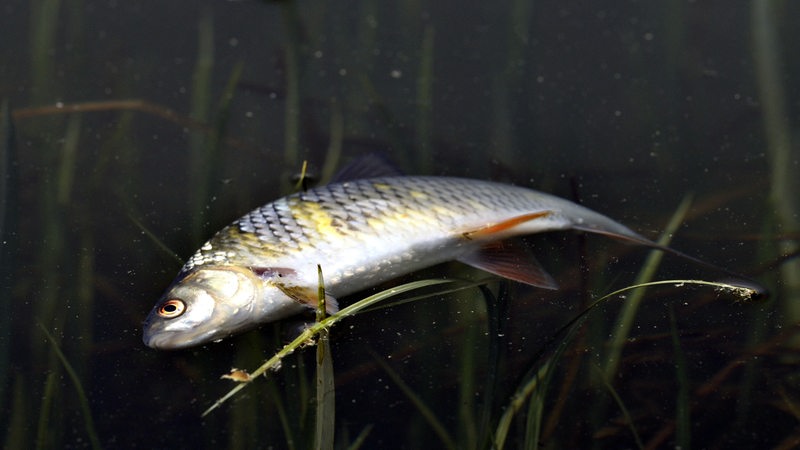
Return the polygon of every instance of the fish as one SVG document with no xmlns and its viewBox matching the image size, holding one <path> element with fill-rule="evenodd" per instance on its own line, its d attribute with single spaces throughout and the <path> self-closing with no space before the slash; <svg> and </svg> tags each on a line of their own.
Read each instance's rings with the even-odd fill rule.
<svg viewBox="0 0 800 450">
<path fill-rule="evenodd" d="M 545 289 L 557 289 L 556 282 L 531 255 L 508 243 L 510 238 L 558 230 L 573 230 L 599 234 L 650 247 L 660 246 L 611 218 L 560 197 L 519 186 L 472 179 L 429 176 L 382 176 L 335 182 L 289 195 L 253 210 L 216 233 L 190 257 L 143 323 L 143 342 L 151 348 L 164 350 L 179 349 L 218 341 L 268 322 L 281 320 L 318 306 L 318 265 L 324 274 L 327 313 L 338 311 L 338 299 L 401 276 L 448 261 L 459 261 L 495 275 Z"/>
</svg>

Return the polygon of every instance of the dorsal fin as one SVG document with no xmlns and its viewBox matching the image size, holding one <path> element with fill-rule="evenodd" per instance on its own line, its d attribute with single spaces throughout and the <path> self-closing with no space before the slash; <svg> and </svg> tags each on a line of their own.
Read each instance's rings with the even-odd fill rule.
<svg viewBox="0 0 800 450">
<path fill-rule="evenodd" d="M 362 179 L 378 177 L 383 177 L 402 176 L 403 174 L 388 158 L 379 153 L 370 153 L 356 158 L 347 164 L 331 179 L 331 183 L 338 183 Z"/>
</svg>

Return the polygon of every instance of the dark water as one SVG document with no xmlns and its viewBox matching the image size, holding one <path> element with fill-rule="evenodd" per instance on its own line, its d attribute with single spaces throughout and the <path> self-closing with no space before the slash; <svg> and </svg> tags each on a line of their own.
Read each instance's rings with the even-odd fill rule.
<svg viewBox="0 0 800 450">
<path fill-rule="evenodd" d="M 553 293 L 511 284 L 507 311 L 488 312 L 478 289 L 439 297 L 350 318 L 331 331 L 336 388 L 335 443 L 344 449 L 366 430 L 365 448 L 487 448 L 525 374 L 553 360 L 553 377 L 538 390 L 544 404 L 539 416 L 525 402 L 507 433 L 506 448 L 555 448 L 791 448 L 799 443 L 800 386 L 795 372 L 800 270 L 779 256 L 791 252 L 798 225 L 796 189 L 798 98 L 797 2 L 662 1 L 656 2 L 501 1 L 497 2 L 416 1 L 154 2 L 11 0 L 0 5 L 0 98 L 9 101 L 16 136 L 3 138 L 2 321 L 0 328 L 0 437 L 5 448 L 86 448 L 96 444 L 105 448 L 310 448 L 314 432 L 314 349 L 308 348 L 285 359 L 282 370 L 256 382 L 233 400 L 204 419 L 199 414 L 233 385 L 218 377 L 233 367 L 252 370 L 289 339 L 291 324 L 272 325 L 221 343 L 181 352 L 156 352 L 141 344 L 141 321 L 180 267 L 180 261 L 220 227 L 255 206 L 291 191 L 290 178 L 306 159 L 316 175 L 365 153 L 382 152 L 408 173 L 468 176 L 518 183 L 578 200 L 656 239 L 681 201 L 691 193 L 695 202 L 674 237 L 675 248 L 757 278 L 774 293 L 768 301 L 751 305 L 709 288 L 669 286 L 647 290 L 615 374 L 603 382 L 611 334 L 624 301 L 614 300 L 595 310 L 571 342 L 558 332 L 593 298 L 632 284 L 648 252 L 596 237 L 561 234 L 532 238 L 529 243 L 563 289 Z M 655 279 L 716 278 L 721 274 L 668 256 Z M 416 274 L 415 278 L 477 275 L 456 264 Z M 501 330 L 489 334 L 489 322 L 500 317 Z M 72 370 L 57 357 L 56 344 Z"/>
</svg>

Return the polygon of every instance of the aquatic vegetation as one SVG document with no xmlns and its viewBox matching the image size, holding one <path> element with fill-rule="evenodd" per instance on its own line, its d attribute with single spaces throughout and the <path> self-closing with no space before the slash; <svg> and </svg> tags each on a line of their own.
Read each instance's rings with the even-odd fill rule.
<svg viewBox="0 0 800 450">
<path fill-rule="evenodd" d="M 340 320 L 355 314 L 384 300 L 412 290 L 440 284 L 453 283 L 453 281 L 443 280 L 423 280 L 403 285 L 375 294 L 346 307 L 336 313 L 313 324 L 304 329 L 297 337 L 250 374 L 250 378 L 254 379 L 270 370 L 275 370 L 281 367 L 283 359 L 298 349 L 313 342 L 322 331 L 331 327 Z M 206 415 L 221 405 L 243 388 L 246 384 L 240 384 L 234 388 L 208 408 L 202 415 Z"/>
<path fill-rule="evenodd" d="M 605 356 L 604 379 L 613 379 L 616 374 L 616 370 L 624 344 L 627 340 L 635 319 L 637 310 L 644 297 L 645 289 L 635 290 L 631 296 L 627 298 L 614 326 L 612 327 L 613 333 Z M 691 204 L 691 197 L 687 195 L 675 211 L 658 241 L 658 245 L 669 246 L 672 237 L 684 219 Z M 639 285 L 650 282 L 654 277 L 663 254 L 659 252 L 651 252 L 633 284 Z"/>
<path fill-rule="evenodd" d="M 284 358 L 310 344 L 317 344 L 316 443 L 328 439 L 324 447 L 332 446 L 333 432 L 333 401 L 334 391 L 329 334 L 335 324 L 344 318 L 375 309 L 377 305 L 403 293 L 442 284 L 445 289 L 405 299 L 401 304 L 477 287 L 482 284 L 467 283 L 450 280 L 422 280 L 392 288 L 361 300 L 326 318 L 323 304 L 318 310 L 316 323 L 308 327 L 296 338 L 250 374 L 240 379 L 240 383 L 208 408 L 203 415 L 211 413 L 260 376 L 280 369 Z M 551 388 L 557 365 L 592 311 L 607 302 L 625 300 L 624 293 L 664 285 L 686 288 L 692 285 L 712 287 L 735 297 L 737 301 L 749 302 L 760 297 L 760 293 L 746 286 L 700 280 L 661 280 L 632 285 L 607 294 L 596 300 L 557 333 L 550 344 L 556 347 L 552 355 L 530 369 L 497 420 L 497 428 L 492 435 L 493 448 L 505 448 L 513 419 L 527 403 L 528 408 L 523 436 L 528 445 L 535 445 L 542 440 L 542 425 L 546 416 L 545 399 Z M 415 392 L 387 363 L 373 354 L 373 358 L 416 408 L 438 437 L 445 448 L 459 448 L 445 427 L 435 414 Z M 675 329 L 674 314 L 671 321 L 672 341 L 679 359 L 676 365 L 681 386 L 678 397 L 678 415 L 687 419 L 677 421 L 680 441 L 688 443 L 688 382 L 685 372 L 686 362 Z M 633 426 L 630 414 L 604 374 L 598 370 L 598 374 L 627 419 L 628 426 Z M 470 440 L 479 443 L 486 442 L 487 434 Z M 641 448 L 641 439 L 633 427 L 632 433 Z M 324 298 L 324 289 L 321 277 L 319 298 Z M 536 356 L 542 356 L 548 349 L 546 344 Z M 472 371 L 468 366 L 463 372 Z"/>
<path fill-rule="evenodd" d="M 78 375 L 61 350 L 55 340 L 54 336 L 40 323 L 39 327 L 46 336 L 58 358 L 63 365 L 77 392 L 85 422 L 86 431 L 93 449 L 97 450 L 101 448 L 100 442 L 95 427 L 89 403 L 83 386 Z M 54 380 L 55 372 L 52 372 L 48 377 L 48 385 L 51 385 L 49 381 Z M 42 444 L 45 440 L 40 438 L 38 443 Z M 50 398 L 47 394 L 44 398 Z"/>
</svg>

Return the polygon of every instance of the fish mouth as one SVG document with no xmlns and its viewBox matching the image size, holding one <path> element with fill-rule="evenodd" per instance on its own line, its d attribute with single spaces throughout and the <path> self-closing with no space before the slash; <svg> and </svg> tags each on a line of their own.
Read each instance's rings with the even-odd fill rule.
<svg viewBox="0 0 800 450">
<path fill-rule="evenodd" d="M 179 350 L 203 344 L 214 339 L 214 335 L 219 331 L 214 329 L 188 335 L 186 332 L 173 332 L 161 330 L 153 330 L 145 329 L 143 336 L 143 343 L 149 347 L 158 350 Z"/>
</svg>

